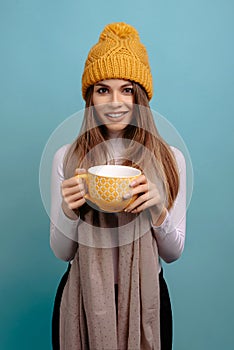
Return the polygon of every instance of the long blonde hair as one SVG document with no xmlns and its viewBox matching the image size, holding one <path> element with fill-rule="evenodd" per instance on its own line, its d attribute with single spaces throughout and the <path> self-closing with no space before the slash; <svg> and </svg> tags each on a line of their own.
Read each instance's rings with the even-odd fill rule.
<svg viewBox="0 0 234 350">
<path fill-rule="evenodd" d="M 123 157 L 125 160 L 123 165 L 129 165 L 137 167 L 144 171 L 146 168 L 151 170 L 153 181 L 153 174 L 160 178 L 163 184 L 166 195 L 166 205 L 169 210 L 172 207 L 178 192 L 179 186 L 179 175 L 176 161 L 173 153 L 170 147 L 160 135 L 156 127 L 150 107 L 147 95 L 145 91 L 138 83 L 132 82 L 133 86 L 134 102 L 133 121 L 124 130 L 122 137 L 125 147 L 125 151 Z M 69 149 L 64 160 L 64 169 L 65 179 L 74 176 L 75 169 L 80 167 L 88 169 L 91 166 L 98 164 L 106 164 L 108 159 L 107 130 L 104 125 L 99 125 L 92 102 L 93 86 L 89 86 L 85 96 L 86 104 L 83 121 L 80 132 L 78 136 Z"/>
</svg>

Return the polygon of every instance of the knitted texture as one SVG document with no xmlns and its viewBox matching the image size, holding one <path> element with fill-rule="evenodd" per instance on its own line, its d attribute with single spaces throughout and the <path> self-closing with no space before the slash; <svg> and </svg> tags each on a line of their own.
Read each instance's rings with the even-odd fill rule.
<svg viewBox="0 0 234 350">
<path fill-rule="evenodd" d="M 100 35 L 98 43 L 91 48 L 86 61 L 82 78 L 82 94 L 84 99 L 88 87 L 102 80 L 109 79 L 124 79 L 133 81 L 140 84 L 144 88 L 147 93 L 149 100 L 152 98 L 153 92 L 152 76 L 149 64 L 148 55 L 145 46 L 140 41 L 139 35 L 135 28 L 123 22 L 113 23 L 106 26 Z"/>
</svg>

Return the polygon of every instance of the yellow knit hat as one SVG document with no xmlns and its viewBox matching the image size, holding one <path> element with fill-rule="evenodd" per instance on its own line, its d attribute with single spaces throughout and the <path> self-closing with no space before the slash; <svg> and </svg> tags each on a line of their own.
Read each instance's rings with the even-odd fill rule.
<svg viewBox="0 0 234 350">
<path fill-rule="evenodd" d="M 82 94 L 84 99 L 88 87 L 102 80 L 109 79 L 124 79 L 133 81 L 138 83 L 146 90 L 149 100 L 152 98 L 153 92 L 152 76 L 151 74 L 147 52 L 145 46 L 140 41 L 139 35 L 135 28 L 123 22 L 113 23 L 106 26 L 100 36 L 98 43 L 91 48 L 86 61 L 82 79 Z"/>
</svg>

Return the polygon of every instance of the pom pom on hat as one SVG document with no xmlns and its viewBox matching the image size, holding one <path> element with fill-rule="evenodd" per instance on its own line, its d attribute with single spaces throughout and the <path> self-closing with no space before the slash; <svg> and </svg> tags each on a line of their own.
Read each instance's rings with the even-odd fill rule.
<svg viewBox="0 0 234 350">
<path fill-rule="evenodd" d="M 134 81 L 142 86 L 147 93 L 149 100 L 152 98 L 153 90 L 152 77 L 149 64 L 147 52 L 144 45 L 140 41 L 139 35 L 136 29 L 130 25 L 122 22 L 117 23 L 113 23 L 106 26 L 100 35 L 98 43 L 91 48 L 86 61 L 82 79 L 82 94 L 84 99 L 88 87 L 102 80 L 109 79 L 124 79 Z"/>
<path fill-rule="evenodd" d="M 121 39 L 125 39 L 130 37 L 134 37 L 140 40 L 139 37 L 137 30 L 133 27 L 123 22 L 118 22 L 120 23 L 113 23 L 106 26 L 100 36 L 99 40 L 105 40 L 108 36 L 113 34 Z"/>
</svg>

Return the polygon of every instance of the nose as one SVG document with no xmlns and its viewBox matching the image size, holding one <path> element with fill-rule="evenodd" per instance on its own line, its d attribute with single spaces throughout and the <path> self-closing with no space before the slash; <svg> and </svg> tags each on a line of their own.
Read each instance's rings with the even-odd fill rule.
<svg viewBox="0 0 234 350">
<path fill-rule="evenodd" d="M 118 91 L 112 91 L 111 97 L 110 99 L 111 101 L 109 102 L 113 103 L 114 108 L 115 107 L 118 107 L 122 105 L 121 97 Z"/>
</svg>

